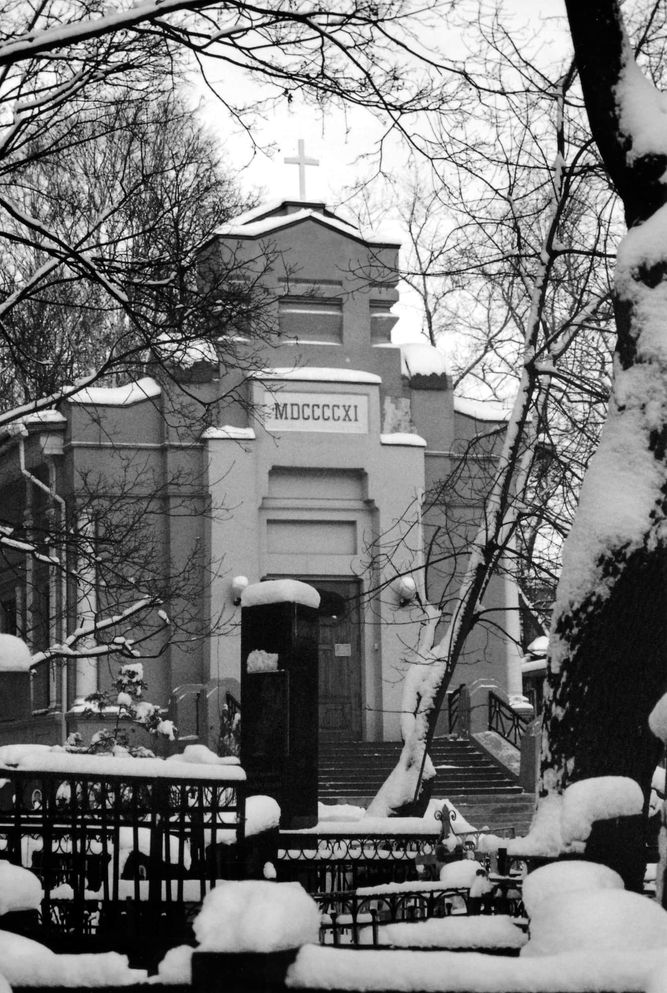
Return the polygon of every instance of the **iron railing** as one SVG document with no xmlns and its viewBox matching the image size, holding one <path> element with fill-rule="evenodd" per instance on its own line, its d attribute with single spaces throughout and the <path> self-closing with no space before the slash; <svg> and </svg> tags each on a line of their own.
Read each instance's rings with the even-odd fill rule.
<svg viewBox="0 0 667 993">
<path fill-rule="evenodd" d="M 227 691 L 226 694 L 226 704 L 229 716 L 229 719 L 233 727 L 237 726 L 241 718 L 241 704 L 231 692 Z"/>
<path fill-rule="evenodd" d="M 403 882 L 417 879 L 417 864 L 435 857 L 439 834 L 375 835 L 361 832 L 348 834 L 293 832 L 282 831 L 280 835 L 276 868 L 279 881 L 299 881 L 310 894 L 352 890 L 360 886 L 393 882 Z"/>
<path fill-rule="evenodd" d="M 409 884 L 401 889 L 383 886 L 363 888 L 355 891 L 323 893 L 313 895 L 321 911 L 320 943 L 325 944 L 351 944 L 359 947 L 379 945 L 378 929 L 380 925 L 409 921 L 414 922 L 432 918 L 449 916 L 454 909 L 468 913 L 469 890 L 448 888 L 436 882 L 429 885 Z"/>
<path fill-rule="evenodd" d="M 225 695 L 225 701 L 220 715 L 219 752 L 223 754 L 240 755 L 241 711 L 241 704 L 231 692 L 227 691 Z"/>
<path fill-rule="evenodd" d="M 470 696 L 468 688 L 465 684 L 461 684 L 457 689 L 448 694 L 448 710 L 449 734 L 461 737 L 468 737 L 470 733 Z"/>
<path fill-rule="evenodd" d="M 122 773 L 100 771 L 106 763 L 96 756 L 80 756 L 92 760 L 76 771 L 68 771 L 66 761 L 61 771 L 2 768 L 2 776 L 12 782 L 13 797 L 7 809 L 0 810 L 0 856 L 37 874 L 43 886 L 42 928 L 88 935 L 116 927 L 119 915 L 126 917 L 131 909 L 136 925 L 163 927 L 171 916 L 183 918 L 185 905 L 198 903 L 219 878 L 241 878 L 244 868 L 245 783 L 240 768 L 232 766 L 218 778 L 207 778 L 182 763 L 161 763 L 164 771 L 158 776 L 149 773 L 157 759 L 108 760 L 107 766 L 124 765 Z M 126 770 L 129 763 L 137 767 L 136 774 Z"/>
<path fill-rule="evenodd" d="M 496 732 L 515 747 L 519 747 L 522 736 L 527 726 L 532 721 L 531 717 L 518 713 L 506 702 L 490 690 L 488 698 L 488 729 Z"/>
</svg>

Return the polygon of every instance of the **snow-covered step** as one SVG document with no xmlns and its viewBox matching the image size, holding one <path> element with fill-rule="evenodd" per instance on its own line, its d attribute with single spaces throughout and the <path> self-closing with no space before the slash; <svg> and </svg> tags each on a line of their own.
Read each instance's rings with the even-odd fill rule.
<svg viewBox="0 0 667 993">
<path fill-rule="evenodd" d="M 437 770 L 432 795 L 471 803 L 485 821 L 503 819 L 499 822 L 510 827 L 516 821 L 519 827 L 529 821 L 533 801 L 523 793 L 510 771 L 504 772 L 472 739 L 435 739 L 431 749 L 431 758 Z M 391 742 L 326 742 L 320 744 L 320 771 L 319 780 L 320 798 L 324 803 L 351 802 L 363 805 L 370 801 L 395 764 L 400 750 L 400 744 Z M 497 805 L 510 804 L 510 809 L 501 813 Z M 479 819 L 476 813 L 470 822 L 478 823 Z M 521 804 L 512 809 L 512 803 Z"/>
</svg>

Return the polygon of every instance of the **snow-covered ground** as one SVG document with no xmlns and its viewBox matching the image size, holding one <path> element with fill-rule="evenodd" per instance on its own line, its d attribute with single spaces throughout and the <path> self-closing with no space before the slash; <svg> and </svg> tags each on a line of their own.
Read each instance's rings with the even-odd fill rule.
<svg viewBox="0 0 667 993">
<path fill-rule="evenodd" d="M 263 948 L 284 949 L 299 934 L 305 942 L 287 975 L 287 987 L 366 991 L 459 991 L 465 993 L 582 993 L 644 991 L 665 993 L 667 972 L 667 913 L 655 901 L 624 890 L 620 878 L 605 867 L 583 862 L 556 863 L 536 870 L 525 879 L 533 915 L 528 942 L 508 918 L 458 918 L 382 928 L 383 939 L 394 937 L 396 945 L 412 943 L 433 947 L 439 930 L 444 947 L 476 947 L 487 933 L 486 947 L 523 947 L 517 960 L 487 956 L 476 952 L 355 950 L 317 946 L 313 939 L 314 919 L 307 909 L 305 893 L 298 898 L 293 886 L 283 889 L 283 884 L 256 884 L 251 900 L 244 897 L 244 884 L 235 884 L 223 902 L 214 890 L 205 908 L 207 934 L 218 935 L 223 919 L 232 918 L 235 930 L 253 929 Z M 255 910 L 258 899 L 268 909 L 272 935 L 270 942 Z M 216 905 L 223 907 L 221 918 L 216 922 Z M 249 934 L 244 930 L 244 949 Z M 293 901 L 297 909 L 287 912 Z"/>
<path fill-rule="evenodd" d="M 283 949 L 298 941 L 304 943 L 287 974 L 288 989 L 330 989 L 356 991 L 431 991 L 439 993 L 632 993 L 664 993 L 667 989 L 667 914 L 654 900 L 624 891 L 619 876 L 602 866 L 571 861 L 536 869 L 525 881 L 532 913 L 529 941 L 507 917 L 450 918 L 415 924 L 399 924 L 381 928 L 381 939 L 393 942 L 393 950 L 322 947 L 315 943 L 315 918 L 308 906 L 308 897 L 292 884 L 222 884 L 209 898 L 203 912 L 205 926 L 196 929 L 203 950 L 220 946 L 220 933 L 225 921 L 234 921 L 227 935 L 239 935 L 239 949 L 255 942 L 257 947 Z M 174 949 L 159 969 L 162 981 L 188 981 L 192 949 Z M 395 947 L 402 945 L 445 948 L 477 947 L 483 944 L 485 948 L 504 947 L 522 948 L 519 958 L 505 958 L 464 951 L 412 951 Z M 222 943 L 228 952 L 234 946 L 229 937 Z M 261 922 L 265 913 L 269 922 L 265 930 Z"/>
<path fill-rule="evenodd" d="M 320 908 L 297 883 L 220 881 L 205 898 L 194 928 L 199 950 L 229 952 L 299 950 L 286 978 L 288 989 L 316 989 L 482 993 L 667 993 L 667 912 L 654 900 L 625 891 L 621 878 L 606 867 L 571 859 L 535 870 L 523 880 L 523 899 L 531 923 L 528 935 L 507 916 L 455 916 L 421 922 L 381 925 L 378 930 L 378 949 L 334 948 L 319 946 Z M 527 838 L 495 842 L 524 853 L 531 848 L 544 851 L 552 845 L 571 854 L 584 842 L 594 820 L 636 812 L 641 800 L 634 783 L 615 776 L 579 783 L 547 805 Z M 0 993 L 6 993 L 3 978 L 11 985 L 105 986 L 134 984 L 147 978 L 143 971 L 131 969 L 122 955 L 57 955 L 33 941 L 0 931 Z M 433 801 L 424 817 L 400 821 L 368 817 L 362 807 L 320 807 L 318 827 L 301 833 L 438 835 L 442 826 L 435 812 L 455 809 L 446 801 Z M 38 908 L 42 895 L 36 876 L 0 861 L 0 897 L 5 911 Z M 359 889 L 358 895 L 368 899 L 411 888 L 473 887 L 482 865 L 469 857 L 445 865 L 439 882 L 394 884 Z M 160 966 L 158 982 L 189 983 L 193 948 L 184 946 L 170 950 Z M 266 798 L 248 798 L 249 831 L 277 826 L 280 813 L 275 802 Z M 517 959 L 485 955 L 477 949 L 520 948 Z M 22 754 L 3 755 L 7 767 L 37 760 Z M 478 831 L 457 815 L 451 827 L 462 834 Z M 143 830 L 132 834 L 132 847 L 146 848 L 149 838 Z M 194 766 L 207 767 L 206 756 L 190 755 Z M 492 851 L 494 839 L 483 842 Z M 461 839 L 452 834 L 452 847 Z"/>
<path fill-rule="evenodd" d="M 539 868 L 524 879 L 524 898 L 530 917 L 529 938 L 507 917 L 454 917 L 380 927 L 379 944 L 392 944 L 392 949 L 355 949 L 318 946 L 320 911 L 310 896 L 296 883 L 220 881 L 206 898 L 194 928 L 199 950 L 229 952 L 300 950 L 287 975 L 287 987 L 294 990 L 311 988 L 359 991 L 434 991 L 460 993 L 666 993 L 667 984 L 667 913 L 655 901 L 624 890 L 620 876 L 603 866 L 572 860 Z M 15 985 L 105 986 L 133 984 L 146 978 L 143 972 L 130 969 L 123 955 L 57 955 L 23 937 L 0 932 L 0 976 Z M 170 950 L 160 966 L 158 982 L 190 982 L 193 948 L 184 946 Z M 8 892 L 17 894 L 13 906 L 34 906 L 36 897 L 29 880 L 5 877 Z M 465 949 L 521 948 L 520 958 L 500 958 Z M 0 978 L 0 993 L 6 992 Z"/>
<path fill-rule="evenodd" d="M 135 984 L 147 978 L 146 971 L 129 968 L 127 957 L 114 952 L 101 954 L 59 955 L 37 942 L 23 936 L 0 930 L 0 975 L 12 986 L 42 986 L 87 987 L 118 986 Z M 0 980 L 0 991 L 4 993 L 3 985 Z"/>
<path fill-rule="evenodd" d="M 533 959 L 493 957 L 476 952 L 351 950 L 309 945 L 302 948 L 287 975 L 287 986 L 291 989 L 313 988 L 358 991 L 422 991 L 428 993 L 590 993 L 665 993 L 667 985 L 654 985 L 667 977 L 667 952 L 663 949 L 639 952 L 609 951 L 565 952 Z"/>
</svg>

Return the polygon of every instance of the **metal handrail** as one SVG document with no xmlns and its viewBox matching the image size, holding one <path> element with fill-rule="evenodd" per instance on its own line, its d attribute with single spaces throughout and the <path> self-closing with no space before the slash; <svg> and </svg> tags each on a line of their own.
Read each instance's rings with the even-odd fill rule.
<svg viewBox="0 0 667 993">
<path fill-rule="evenodd" d="M 234 726 L 236 722 L 241 716 L 241 705 L 237 698 L 229 691 L 227 690 L 225 700 L 230 722 Z"/>
<path fill-rule="evenodd" d="M 219 752 L 226 752 L 238 756 L 240 752 L 240 739 L 241 705 L 239 701 L 230 691 L 226 691 L 225 702 L 220 718 Z"/>
<path fill-rule="evenodd" d="M 517 712 L 505 701 L 490 690 L 488 698 L 488 729 L 499 734 L 512 745 L 519 747 L 521 739 L 525 730 L 532 718 Z"/>
<path fill-rule="evenodd" d="M 455 727 L 458 720 L 458 713 L 461 691 L 461 687 L 458 687 L 457 689 L 448 694 L 448 716 L 450 732 Z"/>
<path fill-rule="evenodd" d="M 461 684 L 457 689 L 448 694 L 448 706 L 449 734 L 456 735 L 468 738 L 470 731 L 470 700 L 469 689 L 465 684 Z"/>
</svg>

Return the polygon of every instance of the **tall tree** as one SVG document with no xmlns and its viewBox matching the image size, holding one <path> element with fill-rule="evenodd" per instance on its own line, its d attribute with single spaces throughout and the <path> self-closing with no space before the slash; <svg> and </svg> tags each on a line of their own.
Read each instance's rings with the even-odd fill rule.
<svg viewBox="0 0 667 993">
<path fill-rule="evenodd" d="M 567 541 L 551 640 L 541 786 L 545 793 L 560 791 L 577 780 L 608 774 L 625 775 L 639 782 L 648 801 L 651 778 L 661 747 L 648 728 L 648 716 L 667 684 L 667 624 L 664 607 L 667 590 L 667 335 L 664 316 L 667 299 L 667 135 L 663 95 L 639 68 L 617 0 L 594 0 L 584 5 L 567 0 L 567 12 L 591 130 L 611 179 L 623 203 L 628 230 L 618 252 L 614 294 L 617 337 L 612 397 L 600 444 L 587 472 L 573 529 Z M 641 888 L 644 854 L 642 817 L 595 825 L 587 850 L 621 871 L 629 887 Z"/>
<path fill-rule="evenodd" d="M 455 363 L 454 377 L 463 395 L 514 397 L 504 443 L 487 463 L 486 494 L 476 493 L 475 510 L 455 518 L 450 505 L 462 503 L 456 493 L 470 487 L 465 460 L 488 457 L 489 440 L 480 437 L 460 446 L 461 464 L 427 499 L 423 520 L 431 541 L 426 565 L 428 598 L 441 614 L 439 637 L 422 644 L 406 681 L 403 706 L 405 747 L 399 766 L 374 806 L 376 812 L 391 810 L 414 799 L 428 765 L 427 752 L 453 673 L 464 657 L 465 643 L 475 626 L 494 623 L 483 604 L 493 571 L 532 581 L 533 586 L 555 586 L 559 545 L 570 524 L 583 469 L 595 441 L 607 393 L 606 373 L 611 359 L 603 322 L 609 319 L 608 234 L 614 222 L 614 197 L 582 123 L 582 101 L 574 89 L 575 73 L 571 64 L 546 70 L 519 51 L 507 27 L 495 20 L 481 23 L 480 52 L 467 69 L 479 103 L 449 147 L 443 132 L 441 159 L 434 158 L 437 180 L 444 180 L 444 193 L 430 195 L 428 211 L 420 212 L 410 195 L 408 214 L 414 246 L 412 278 L 430 312 L 427 326 L 438 343 L 453 329 L 473 340 L 472 347 Z M 432 218 L 438 210 L 445 236 L 433 230 Z M 439 519 L 431 510 L 443 506 Z M 450 576 L 445 586 L 438 572 Z"/>
<path fill-rule="evenodd" d="M 174 94 L 153 100 L 144 92 L 128 102 L 113 99 L 99 110 L 93 123 L 84 114 L 78 122 L 77 142 L 70 142 L 71 120 L 53 122 L 49 146 L 28 143 L 28 157 L 19 175 L 11 168 L 1 187 L 20 212 L 20 218 L 6 218 L 5 240 L 0 239 L 0 297 L 6 305 L 0 329 L 0 362 L 6 391 L 0 402 L 6 409 L 56 392 L 59 388 L 103 368 L 117 376 L 137 368 L 152 343 L 223 335 L 231 319 L 242 320 L 246 306 L 238 295 L 235 306 L 225 315 L 219 282 L 208 295 L 197 281 L 196 251 L 219 225 L 249 206 L 221 165 L 213 136 L 207 133 L 192 110 Z M 64 243 L 87 243 L 88 256 L 123 292 L 121 299 L 62 260 L 49 258 L 48 237 Z M 21 217 L 39 217 L 45 233 L 27 240 Z M 129 320 L 124 305 L 130 305 L 134 320 Z M 259 337 L 263 322 L 256 320 Z"/>
</svg>

